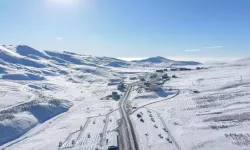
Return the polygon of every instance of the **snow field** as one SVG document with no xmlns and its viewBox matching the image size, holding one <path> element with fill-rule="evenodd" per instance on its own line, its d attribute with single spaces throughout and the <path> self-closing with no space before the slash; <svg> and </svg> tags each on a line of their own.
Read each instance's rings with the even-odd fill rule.
<svg viewBox="0 0 250 150">
<path fill-rule="evenodd" d="M 37 50 L 26 46 L 0 46 L 0 145 L 0 149 L 13 150 L 19 149 L 30 150 L 36 149 L 41 150 L 56 150 L 60 141 L 66 141 L 65 148 L 72 149 L 74 145 L 76 149 L 94 149 L 101 145 L 104 150 L 115 142 L 117 123 L 120 117 L 118 111 L 111 112 L 118 108 L 118 102 L 105 99 L 117 86 L 106 86 L 110 82 L 123 80 L 127 83 L 132 83 L 139 80 L 129 80 L 130 76 L 140 76 L 147 72 L 155 72 L 155 66 L 170 67 L 165 64 L 173 64 L 169 61 L 156 65 L 152 62 L 141 65 L 149 65 L 147 69 L 131 63 L 111 58 L 81 55 L 68 52 L 57 52 Z M 173 79 L 166 83 L 162 91 L 152 92 L 134 89 L 129 99 L 133 99 L 130 105 L 138 107 L 153 102 L 162 101 L 146 107 L 160 113 L 161 118 L 153 111 L 151 113 L 159 127 L 155 128 L 146 108 L 141 108 L 132 115 L 133 123 L 135 127 L 140 144 L 143 149 L 165 150 L 170 149 L 176 149 L 175 144 L 164 139 L 173 137 L 180 147 L 185 150 L 202 150 L 206 149 L 221 150 L 245 150 L 250 148 L 250 111 L 249 94 L 250 88 L 249 58 L 232 63 L 210 67 L 204 70 L 194 70 L 185 72 L 167 72 L 170 76 L 177 75 L 178 79 Z M 136 115 L 139 111 L 143 111 L 144 123 L 139 121 Z M 171 98 L 177 91 L 168 91 L 169 86 L 173 89 L 180 89 L 180 93 L 176 97 Z M 171 135 L 162 130 L 165 122 Z M 91 138 L 86 138 L 88 132 L 91 134 Z M 163 138 L 158 137 L 161 131 Z M 194 90 L 200 91 L 195 95 Z M 76 142 L 72 146 L 72 140 Z M 97 123 L 93 124 L 95 118 Z M 150 133 L 146 137 L 145 133 Z M 83 129 L 79 130 L 82 125 Z"/>
<path fill-rule="evenodd" d="M 154 111 L 145 108 L 141 108 L 141 109 L 137 111 L 132 115 L 133 123 L 135 127 L 136 133 L 139 140 L 140 148 L 143 150 L 157 149 L 158 150 L 162 149 L 167 150 L 175 150 L 177 149 L 175 145 L 172 141 L 172 140 L 169 136 L 167 129 L 166 128 L 164 132 L 164 128 L 165 128 L 158 116 Z M 137 117 L 138 113 L 139 114 L 142 116 L 141 118 Z M 140 120 L 143 119 L 143 122 Z M 168 140 L 169 138 L 169 142 Z"/>
<path fill-rule="evenodd" d="M 167 125 L 172 132 L 171 132 L 182 149 L 193 150 L 215 149 L 216 150 L 225 149 L 232 150 L 236 149 L 242 150 L 250 148 L 249 135 L 249 101 L 250 89 L 248 68 L 241 67 L 217 67 L 202 71 L 190 72 L 180 75 L 178 79 L 173 80 L 165 84 L 181 89 L 180 95 L 163 103 L 156 104 L 148 106 L 148 107 L 158 111 L 161 113 Z M 189 91 L 189 89 L 196 89 L 201 93 L 195 94 Z M 240 79 L 242 75 L 243 80 Z"/>
<path fill-rule="evenodd" d="M 117 111 L 115 111 L 110 113 L 105 116 L 95 117 L 90 117 L 82 128 L 82 129 L 76 131 L 70 134 L 60 149 L 63 150 L 72 150 L 70 149 L 79 150 L 87 150 L 91 149 L 95 150 L 96 148 L 101 149 L 108 149 L 108 146 L 113 144 L 114 140 L 117 140 L 116 137 L 118 134 L 117 129 L 118 127 L 117 122 L 118 117 L 119 119 L 119 115 Z M 72 144 L 72 142 L 73 141 L 76 143 Z"/>
</svg>

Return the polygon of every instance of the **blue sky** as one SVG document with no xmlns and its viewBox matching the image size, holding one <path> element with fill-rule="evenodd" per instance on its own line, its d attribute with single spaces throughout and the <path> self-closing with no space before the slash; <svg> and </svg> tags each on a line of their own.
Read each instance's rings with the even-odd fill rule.
<svg viewBox="0 0 250 150">
<path fill-rule="evenodd" d="M 85 54 L 89 54 L 99 56 L 109 56 L 123 58 L 133 58 L 155 56 L 162 56 L 181 59 L 197 59 L 201 60 L 238 58 L 241 57 L 250 56 L 250 0 L 145 0 L 0 0 L 0 16 L 1 20 L 0 29 L 0 44 L 23 44 L 30 45 L 36 48 L 62 51 L 65 50 Z"/>
</svg>

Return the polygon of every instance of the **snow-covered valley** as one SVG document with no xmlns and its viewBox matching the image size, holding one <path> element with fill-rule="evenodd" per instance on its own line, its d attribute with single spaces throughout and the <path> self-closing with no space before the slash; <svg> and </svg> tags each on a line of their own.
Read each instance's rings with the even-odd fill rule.
<svg viewBox="0 0 250 150">
<path fill-rule="evenodd" d="M 119 101 L 111 100 L 110 95 L 115 91 L 122 97 L 126 90 L 117 90 L 117 83 L 123 82 L 126 86 L 132 83 L 137 83 L 128 98 L 130 116 L 139 148 L 143 150 L 152 149 L 157 150 L 168 149 L 199 150 L 207 149 L 219 150 L 223 149 L 228 150 L 244 150 L 250 148 L 250 101 L 250 67 L 249 58 L 221 65 L 211 65 L 207 68 L 195 69 L 196 66 L 189 67 L 194 69 L 187 71 L 169 71 L 170 67 L 174 68 L 187 65 L 202 65 L 195 62 L 170 62 L 160 57 L 155 58 L 138 62 L 129 62 L 113 58 L 82 55 L 66 52 L 57 52 L 37 50 L 27 46 L 0 46 L 0 149 L 13 150 L 31 150 L 38 149 L 56 150 L 61 143 L 61 149 L 102 149 L 108 149 L 107 139 L 111 140 L 115 136 L 112 131 L 117 131 L 121 118 L 119 111 Z M 162 72 L 155 73 L 155 70 L 168 68 L 167 73 L 171 80 L 166 80 L 159 90 L 148 90 L 143 83 L 153 80 L 157 82 L 162 80 Z M 157 74 L 156 80 L 149 78 L 151 74 Z M 139 80 L 143 77 L 146 81 Z M 90 133 L 91 137 L 87 138 Z"/>
</svg>

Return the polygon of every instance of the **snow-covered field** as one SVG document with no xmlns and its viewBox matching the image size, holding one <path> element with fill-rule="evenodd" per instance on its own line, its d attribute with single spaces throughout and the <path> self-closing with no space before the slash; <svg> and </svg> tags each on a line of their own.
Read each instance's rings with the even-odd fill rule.
<svg viewBox="0 0 250 150">
<path fill-rule="evenodd" d="M 118 110 L 118 102 L 109 98 L 113 91 L 117 91 L 121 96 L 125 91 L 118 91 L 116 84 L 123 81 L 128 84 L 139 81 L 138 76 L 144 76 L 148 80 L 148 76 L 161 66 L 178 64 L 180 65 L 196 63 L 197 62 L 177 62 L 158 57 L 137 62 L 128 62 L 113 58 L 105 57 L 96 57 L 65 52 L 58 52 L 37 50 L 26 46 L 0 46 L 0 149 L 13 150 L 56 150 L 61 141 L 61 149 L 94 149 L 100 146 L 104 149 L 116 142 L 119 123 L 121 117 Z M 150 149 L 159 150 L 177 149 L 190 150 L 212 149 L 217 150 L 243 150 L 250 149 L 250 68 L 249 57 L 235 62 L 211 66 L 207 69 L 184 71 L 168 71 L 169 76 L 175 75 L 179 78 L 172 78 L 164 84 L 161 90 L 155 91 L 146 90 L 142 84 L 135 85 L 129 98 L 130 114 L 140 148 L 144 150 Z M 130 76 L 137 77 L 137 80 L 129 80 Z"/>
<path fill-rule="evenodd" d="M 18 91 L 23 88 L 23 86 L 15 87 L 19 90 L 15 90 L 5 93 L 5 97 L 9 97 L 5 108 L 4 106 L 1 113 L 1 123 L 0 130 L 1 134 L 0 138 L 3 143 L 16 138 L 19 138 L 2 146 L 11 149 L 57 149 L 59 141 L 64 141 L 70 133 L 76 130 L 79 130 L 80 126 L 84 125 L 88 117 L 102 115 L 106 114 L 109 110 L 117 107 L 117 102 L 112 100 L 99 100 L 112 92 L 115 86 L 107 87 L 107 83 L 87 83 L 89 82 L 75 83 L 68 82 L 64 79 L 59 77 L 57 79 L 40 83 L 32 83 L 31 89 L 30 87 L 31 82 L 26 83 L 22 81 L 22 85 L 28 84 L 26 85 L 27 91 L 32 96 L 26 95 L 22 96 L 17 94 L 22 92 Z M 45 85 L 48 90 L 42 89 L 36 87 L 43 87 Z M 8 104 L 13 100 L 14 105 Z M 18 98 L 21 102 L 15 103 Z M 55 100 L 56 106 L 52 105 Z M 23 96 L 23 100 L 19 98 Z M 5 138 L 9 136 L 9 140 Z M 49 104 L 45 103 L 48 101 Z M 13 94 L 13 92 L 17 93 Z"/>
<path fill-rule="evenodd" d="M 152 127 L 152 121 L 148 117 L 148 113 L 143 110 L 146 109 L 151 109 L 157 112 L 163 118 L 173 137 L 180 147 L 181 149 L 194 150 L 211 150 L 209 149 L 218 150 L 224 149 L 231 150 L 244 150 L 250 148 L 250 108 L 250 71 L 250 66 L 243 63 L 244 65 L 233 64 L 213 67 L 205 70 L 181 72 L 172 72 L 168 74 L 175 74 L 179 77 L 176 79 L 172 79 L 164 84 L 165 87 L 170 87 L 173 89 L 179 89 L 180 91 L 179 95 L 175 97 L 161 102 L 148 105 L 134 112 L 133 117 L 136 123 L 135 124 L 138 130 L 138 134 L 141 145 L 145 147 L 144 149 L 149 149 L 153 142 L 154 143 L 159 146 L 164 143 L 160 137 L 156 142 L 150 139 L 152 134 L 152 138 L 160 133 L 164 135 L 164 131 L 157 130 Z M 140 92 L 134 97 L 138 99 L 135 105 L 136 106 L 144 105 L 152 102 L 152 100 L 158 101 L 161 97 L 157 96 L 157 92 L 146 92 L 142 93 Z M 146 123 L 141 123 L 136 116 L 140 111 L 144 113 L 143 117 Z M 161 124 L 155 120 L 160 129 Z M 146 138 L 145 133 L 149 134 L 148 138 Z M 192 91 L 199 91 L 199 93 L 195 93 Z M 153 131 L 149 131 L 153 128 Z"/>
</svg>

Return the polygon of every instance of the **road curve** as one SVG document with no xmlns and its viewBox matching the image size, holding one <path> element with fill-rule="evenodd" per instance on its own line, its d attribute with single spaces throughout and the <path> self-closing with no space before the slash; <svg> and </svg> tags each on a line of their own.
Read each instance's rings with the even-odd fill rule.
<svg viewBox="0 0 250 150">
<path fill-rule="evenodd" d="M 172 96 L 165 99 L 160 100 L 148 103 L 138 107 L 131 112 L 130 111 L 130 115 L 137 111 L 138 110 L 145 107 L 146 106 L 161 102 L 172 99 L 176 97 L 180 94 L 180 90 L 176 89 L 173 90 L 177 90 L 176 94 Z"/>
</svg>

